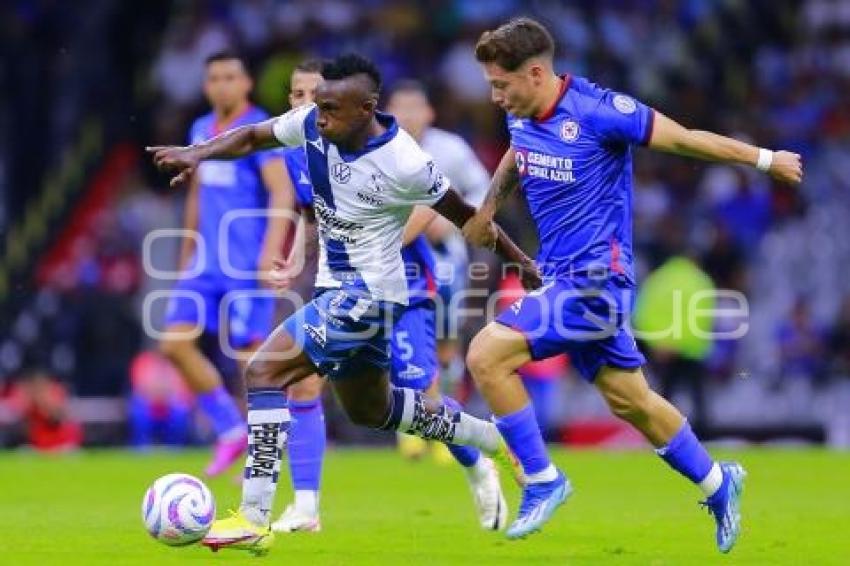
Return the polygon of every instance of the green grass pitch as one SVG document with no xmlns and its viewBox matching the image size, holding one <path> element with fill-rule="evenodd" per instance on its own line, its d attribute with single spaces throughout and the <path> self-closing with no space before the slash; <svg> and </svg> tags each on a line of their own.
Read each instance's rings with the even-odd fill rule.
<svg viewBox="0 0 850 566">
<path fill-rule="evenodd" d="M 721 457 L 739 459 L 749 471 L 744 498 L 744 533 L 733 553 L 724 557 L 714 550 L 712 519 L 696 505 L 699 492 L 648 452 L 555 451 L 556 460 L 570 475 L 577 491 L 541 533 L 522 541 L 507 541 L 501 533 L 479 531 L 463 474 L 453 466 L 441 467 L 431 461 L 405 462 L 392 450 L 331 450 L 324 473 L 323 533 L 279 535 L 270 555 L 256 558 L 222 550 L 217 555 L 202 547 L 170 548 L 155 542 L 144 532 L 140 517 L 141 497 L 152 479 L 175 470 L 199 475 L 208 453 L 202 451 L 137 454 L 124 451 L 98 451 L 58 456 L 39 456 L 24 452 L 0 454 L 0 565 L 136 564 L 148 566 L 172 564 L 287 564 L 291 565 L 420 564 L 603 564 L 607 565 L 718 564 L 804 564 L 808 566 L 850 563 L 850 455 L 815 450 L 763 449 L 719 453 Z M 231 475 L 208 483 L 216 495 L 220 515 L 237 503 L 239 493 Z M 290 488 L 283 480 L 275 505 L 278 510 L 289 500 Z M 514 513 L 518 497 L 517 488 L 508 486 L 508 497 Z"/>
</svg>

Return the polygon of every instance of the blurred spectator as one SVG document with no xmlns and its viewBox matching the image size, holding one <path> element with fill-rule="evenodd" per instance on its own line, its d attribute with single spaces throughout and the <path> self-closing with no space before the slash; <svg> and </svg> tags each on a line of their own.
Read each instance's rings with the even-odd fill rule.
<svg viewBox="0 0 850 566">
<path fill-rule="evenodd" d="M 64 384 L 44 370 L 38 369 L 30 369 L 25 371 L 10 389 L 8 394 L 2 401 L 6 409 L 13 417 L 22 421 L 25 428 L 26 444 L 39 451 L 63 451 L 74 450 L 81 445 L 83 438 L 82 427 L 69 415 L 68 392 Z"/>
<path fill-rule="evenodd" d="M 781 376 L 785 378 L 798 379 L 803 379 L 811 381 L 821 378 L 825 369 L 825 331 L 816 324 L 811 315 L 808 300 L 802 297 L 798 297 L 793 306 L 789 317 L 780 323 L 776 331 L 776 339 L 781 361 Z"/>
<path fill-rule="evenodd" d="M 829 341 L 829 354 L 832 373 L 844 379 L 850 379 L 850 293 L 844 299 L 839 314 L 838 320 L 830 332 Z"/>
<path fill-rule="evenodd" d="M 712 346 L 711 334 L 714 322 L 715 292 L 714 283 L 692 258 L 682 255 L 670 258 L 647 277 L 639 289 L 634 316 L 636 334 L 646 346 L 650 363 L 659 382 L 661 395 L 670 400 L 679 386 L 684 386 L 690 395 L 691 411 L 686 411 L 694 429 L 702 429 L 706 426 L 705 363 Z"/>
</svg>

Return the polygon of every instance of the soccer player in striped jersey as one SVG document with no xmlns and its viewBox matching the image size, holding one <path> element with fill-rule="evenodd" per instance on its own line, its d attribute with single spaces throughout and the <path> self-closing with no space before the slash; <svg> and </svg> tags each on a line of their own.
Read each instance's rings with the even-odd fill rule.
<svg viewBox="0 0 850 566">
<path fill-rule="evenodd" d="M 328 377 L 346 414 L 358 425 L 405 432 L 453 444 L 472 445 L 489 455 L 498 455 L 503 446 L 495 426 L 461 411 L 456 402 L 446 398 L 436 401 L 411 388 L 391 387 L 387 377 L 391 331 L 410 299 L 401 251 L 403 229 L 415 205 L 426 205 L 461 226 L 474 214 L 474 208 L 464 202 L 425 152 L 396 123 L 393 117 L 376 110 L 381 79 L 373 63 L 357 55 L 346 55 L 324 65 L 315 104 L 297 108 L 273 120 L 237 129 L 204 143 L 185 147 L 150 147 L 156 166 L 175 173 L 171 184 L 185 183 L 201 160 L 217 157 L 236 157 L 277 145 L 305 148 L 321 242 L 315 298 L 272 332 L 245 369 L 248 396 L 249 449 L 240 509 L 233 517 L 215 522 L 204 543 L 214 549 L 226 547 L 264 553 L 274 540 L 269 523 L 290 417 L 283 388 L 317 372 Z M 517 266 L 526 285 L 533 288 L 541 283 L 535 265 L 499 228 L 492 247 L 508 261 Z"/>
<path fill-rule="evenodd" d="M 393 385 L 421 391 L 432 398 L 439 399 L 436 329 L 436 308 L 434 302 L 434 262 L 428 242 L 422 232 L 437 216 L 431 208 L 419 207 L 411 216 L 404 231 L 402 252 L 408 285 L 409 302 L 394 328 L 391 343 L 390 381 Z M 321 396 L 325 380 L 316 373 L 290 386 L 287 393 L 292 420 L 288 442 L 289 469 L 294 491 L 294 500 L 271 526 L 277 532 L 315 532 L 321 530 L 320 512 L 320 481 L 326 443 L 326 435 Z M 500 530 L 506 526 L 508 511 L 494 463 L 474 447 L 450 445 L 448 450 L 464 471 L 470 486 L 480 525 L 486 530 Z M 312 188 L 303 147 L 284 149 L 289 176 L 296 188 L 297 204 L 308 224 L 314 221 Z M 296 66 L 291 79 L 290 105 L 296 108 L 313 102 L 318 84 L 321 80 L 321 64 L 317 61 L 306 61 Z M 273 278 L 283 290 L 294 288 L 296 293 L 304 294 L 298 282 L 303 282 L 302 272 L 293 273 L 283 265 Z M 292 248 L 294 253 L 303 253 L 302 248 L 313 249 L 311 239 L 317 236 L 313 228 L 305 228 L 307 243 Z M 311 273 L 312 268 L 293 258 L 289 263 Z M 399 433 L 399 438 L 407 438 L 425 442 L 418 437 Z M 447 171 L 454 184 L 456 166 Z M 397 91 L 390 94 L 390 107 Z"/>
</svg>

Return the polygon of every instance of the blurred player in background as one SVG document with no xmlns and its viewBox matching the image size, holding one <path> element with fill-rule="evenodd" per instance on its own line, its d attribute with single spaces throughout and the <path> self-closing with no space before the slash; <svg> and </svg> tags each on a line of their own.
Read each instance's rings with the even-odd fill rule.
<svg viewBox="0 0 850 566">
<path fill-rule="evenodd" d="M 390 115 L 377 111 L 381 82 L 380 73 L 372 62 L 357 55 L 346 55 L 324 65 L 315 103 L 296 108 L 275 119 L 234 129 L 206 142 L 184 147 L 150 147 L 157 167 L 174 172 L 172 186 L 187 181 L 206 158 L 236 157 L 279 145 L 304 148 L 313 189 L 314 208 L 319 225 L 320 257 L 315 297 L 271 333 L 251 359 L 245 371 L 248 399 L 249 446 L 240 509 L 230 517 L 216 521 L 202 542 L 213 549 L 230 548 L 260 554 L 267 552 L 275 539 L 270 527 L 271 511 L 291 418 L 284 389 L 315 373 L 327 376 L 346 414 L 356 424 L 382 430 L 401 431 L 454 444 L 474 446 L 490 456 L 506 457 L 501 438 L 493 423 L 469 415 L 450 397 L 435 399 L 409 387 L 400 387 L 389 384 L 390 342 L 395 326 L 409 302 L 409 290 L 401 250 L 405 227 L 416 205 L 427 206 L 462 227 L 476 210 L 464 202 L 430 158 Z M 496 232 L 491 247 L 520 270 L 525 285 L 534 289 L 541 284 L 536 266 L 496 225 L 489 226 Z"/>
<path fill-rule="evenodd" d="M 279 151 L 268 151 L 235 160 L 209 160 L 201 163 L 190 180 L 185 209 L 184 229 L 197 235 L 202 244 L 192 237 L 184 236 L 179 267 L 184 274 L 175 287 L 166 311 L 166 332 L 160 343 L 161 350 L 178 369 L 197 398 L 198 406 L 211 422 L 217 438 L 213 458 L 205 472 L 212 477 L 222 473 L 244 452 L 248 444 L 244 418 L 234 399 L 227 391 L 219 371 L 198 345 L 198 330 L 213 334 L 221 333 L 240 354 L 238 361 L 243 362 L 272 328 L 274 297 L 251 296 L 261 287 L 257 276 L 271 268 L 273 259 L 279 256 L 289 221 L 279 216 L 264 217 L 264 210 L 291 210 L 293 206 L 292 192 Z M 249 98 L 252 82 L 243 60 L 233 52 L 224 52 L 208 57 L 203 90 L 213 111 L 195 120 L 190 131 L 190 143 L 200 143 L 232 128 L 265 120 L 268 114 L 251 104 Z M 220 305 L 229 293 L 226 316 L 220 321 Z"/>
<path fill-rule="evenodd" d="M 396 117 L 400 126 L 409 133 L 434 160 L 435 164 L 452 180 L 453 185 L 463 196 L 466 201 L 476 207 L 481 205 L 489 185 L 489 174 L 467 142 L 459 135 L 434 127 L 435 113 L 424 85 L 416 80 L 399 80 L 391 89 L 387 102 L 387 111 Z M 447 219 L 436 216 L 424 230 L 435 259 L 432 273 L 443 308 L 439 310 L 437 350 L 441 382 L 433 382 L 433 388 L 439 387 L 451 394 L 463 375 L 464 365 L 460 355 L 458 337 L 448 334 L 449 322 L 457 316 L 451 306 L 458 306 L 451 298 L 466 290 L 468 282 L 467 273 L 468 258 L 467 245 L 459 230 Z M 427 444 L 417 437 L 399 434 L 399 447 L 406 457 L 420 457 L 427 448 Z M 437 462 L 443 461 L 445 444 L 431 443 Z"/>
<path fill-rule="evenodd" d="M 436 221 L 430 209 L 422 207 L 414 212 L 403 235 L 402 257 L 405 263 L 410 301 L 392 331 L 390 381 L 398 387 L 407 387 L 424 392 L 433 399 L 441 399 L 437 378 L 435 305 L 433 300 L 434 284 L 434 267 L 429 245 L 422 231 L 428 223 Z M 271 527 L 278 532 L 319 531 L 321 527 L 319 512 L 320 479 L 326 441 L 326 431 L 322 410 L 321 393 L 325 380 L 316 373 L 287 388 L 287 392 L 292 421 L 288 445 L 289 465 L 295 495 L 293 504 L 287 506 L 281 516 Z M 463 467 L 469 481 L 482 528 L 501 529 L 506 525 L 507 508 L 494 464 L 476 448 L 467 446 L 451 446 L 448 450 Z M 313 225 L 313 197 L 303 148 L 286 148 L 286 161 L 290 177 L 297 188 L 297 200 L 307 225 Z M 308 61 L 297 66 L 291 80 L 290 104 L 296 108 L 313 102 L 317 86 L 321 80 L 321 63 Z M 303 231 L 306 251 L 315 249 L 316 227 L 308 227 Z M 295 291 L 302 297 L 306 297 L 303 275 L 296 273 Z M 424 439 L 398 432 L 399 438 L 415 439 L 424 445 Z M 306 263 L 313 263 L 316 255 L 309 251 Z M 299 254 L 301 246 L 296 244 L 293 251 Z M 287 274 L 279 271 L 280 279 L 286 278 Z M 305 273 L 314 273 L 314 269 L 306 268 Z M 302 264 L 290 259 L 291 264 Z"/>
<path fill-rule="evenodd" d="M 518 516 L 507 532 L 509 538 L 523 537 L 538 530 L 573 490 L 568 479 L 550 461 L 526 391 L 515 370 L 527 362 L 567 351 L 576 370 L 599 389 L 614 414 L 638 428 L 666 463 L 700 487 L 716 523 L 716 542 L 721 553 L 730 551 L 740 532 L 740 499 L 745 473 L 740 463 L 714 462 L 675 406 L 650 389 L 640 367 L 646 362 L 628 328 L 635 283 L 633 264 L 631 213 L 633 145 L 643 144 L 657 150 L 706 160 L 753 165 L 781 182 L 798 183 L 803 173 L 799 155 L 784 151 L 774 152 L 709 132 L 688 129 L 630 97 L 601 88 L 583 78 L 553 73 L 554 42 L 548 31 L 536 21 L 520 17 L 481 35 L 475 53 L 491 86 L 492 100 L 505 111 L 512 145 L 500 163 L 484 205 L 463 229 L 470 239 L 484 245 L 493 239 L 492 217 L 509 193 L 521 184 L 540 237 L 538 261 L 546 284 L 502 313 L 473 339 L 467 359 L 476 383 L 495 414 L 498 428 L 523 466 L 527 479 Z"/>
</svg>

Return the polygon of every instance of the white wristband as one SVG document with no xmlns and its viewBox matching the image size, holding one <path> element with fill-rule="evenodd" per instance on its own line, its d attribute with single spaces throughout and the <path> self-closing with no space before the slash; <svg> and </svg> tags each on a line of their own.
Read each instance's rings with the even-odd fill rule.
<svg viewBox="0 0 850 566">
<path fill-rule="evenodd" d="M 774 153 L 773 151 L 763 148 L 759 148 L 758 158 L 755 166 L 759 170 L 765 172 L 769 171 L 770 168 L 773 161 Z"/>
</svg>

